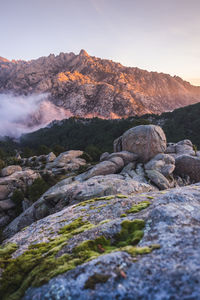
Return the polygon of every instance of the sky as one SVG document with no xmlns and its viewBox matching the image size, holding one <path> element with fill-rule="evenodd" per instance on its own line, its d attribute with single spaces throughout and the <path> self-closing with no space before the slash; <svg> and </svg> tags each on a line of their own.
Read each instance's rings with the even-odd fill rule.
<svg viewBox="0 0 200 300">
<path fill-rule="evenodd" d="M 151 71 L 161 72 L 179 76 L 195 84 L 200 86 L 200 0 L 0 0 L 0 56 L 10 59 L 19 59 L 28 60 L 37 58 L 41 56 L 47 56 L 51 53 L 70 52 L 79 53 L 81 49 L 85 49 L 90 55 L 119 62 L 126 66 L 137 67 Z"/>
</svg>

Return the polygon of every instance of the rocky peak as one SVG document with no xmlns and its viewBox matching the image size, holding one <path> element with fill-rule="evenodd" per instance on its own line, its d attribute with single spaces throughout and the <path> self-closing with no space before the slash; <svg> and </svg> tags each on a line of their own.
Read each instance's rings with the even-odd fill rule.
<svg viewBox="0 0 200 300">
<path fill-rule="evenodd" d="M 0 60 L 0 93 L 7 93 L 11 92 L 17 94 L 49 93 L 48 99 L 56 105 L 65 109 L 72 115 L 83 117 L 96 116 L 106 118 L 119 118 L 150 113 L 159 114 L 166 111 L 171 111 L 176 108 L 192 104 L 200 101 L 200 87 L 193 86 L 178 77 L 173 77 L 167 74 L 146 71 L 138 68 L 129 68 L 110 60 L 102 59 L 89 55 L 83 48 L 78 55 L 71 53 L 61 53 L 57 56 L 51 55 L 27 62 L 23 61 L 17 61 L 17 63 L 5 62 L 5 59 Z M 76 73 L 76 80 L 60 80 L 61 73 L 73 78 Z"/>
<path fill-rule="evenodd" d="M 89 55 L 84 49 L 80 49 L 82 50 L 80 51 L 79 56 L 82 56 L 89 57 Z"/>
<path fill-rule="evenodd" d="M 9 60 L 5 58 L 0 56 L 0 62 L 11 62 Z"/>
</svg>

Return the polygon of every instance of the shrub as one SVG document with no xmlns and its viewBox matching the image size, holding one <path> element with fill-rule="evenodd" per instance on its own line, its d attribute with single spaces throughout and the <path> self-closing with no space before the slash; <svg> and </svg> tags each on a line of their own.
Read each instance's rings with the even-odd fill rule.
<svg viewBox="0 0 200 300">
<path fill-rule="evenodd" d="M 5 167 L 5 163 L 1 158 L 0 161 L 0 171 Z"/>
<path fill-rule="evenodd" d="M 33 183 L 32 185 L 27 188 L 27 196 L 30 200 L 34 202 L 38 200 L 42 194 L 46 192 L 46 191 L 49 187 L 47 183 L 41 178 L 37 178 Z"/>
<path fill-rule="evenodd" d="M 85 160 L 87 162 L 92 162 L 92 158 L 87 152 L 83 152 L 83 154 L 79 157 Z"/>
<path fill-rule="evenodd" d="M 53 148 L 53 154 L 54 152 L 57 157 L 60 153 L 62 153 L 66 151 L 64 147 L 60 145 L 55 145 Z"/>
<path fill-rule="evenodd" d="M 92 159 L 92 160 L 97 162 L 97 160 L 98 162 L 101 154 L 101 151 L 98 147 L 93 145 L 90 145 L 85 148 L 85 152 L 87 152 Z"/>
<path fill-rule="evenodd" d="M 23 209 L 22 208 L 22 202 L 24 199 L 24 193 L 20 190 L 15 190 L 13 193 L 12 197 L 11 195 L 11 199 L 16 205 L 16 210 L 17 214 L 20 214 L 21 213 Z"/>
<path fill-rule="evenodd" d="M 45 145 L 40 145 L 37 150 L 37 154 L 40 155 L 46 155 L 50 153 L 51 151 L 51 149 Z"/>
<path fill-rule="evenodd" d="M 44 173 L 42 176 L 43 179 L 48 186 L 49 187 L 50 187 L 56 184 L 58 181 L 55 177 L 56 176 L 52 176 L 52 175 L 48 173 Z"/>
</svg>

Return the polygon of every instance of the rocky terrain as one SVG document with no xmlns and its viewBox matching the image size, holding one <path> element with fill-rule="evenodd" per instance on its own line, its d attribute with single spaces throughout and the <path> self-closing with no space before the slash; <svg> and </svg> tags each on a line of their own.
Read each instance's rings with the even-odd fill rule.
<svg viewBox="0 0 200 300">
<path fill-rule="evenodd" d="M 1 171 L 0 186 L 0 197 L 1 213 L 7 214 L 1 204 L 7 201 L 12 204 L 12 194 L 16 188 L 22 190 L 28 185 L 34 185 L 34 182 L 25 180 L 27 173 L 32 181 L 34 176 L 43 176 L 47 172 L 52 176 L 63 174 L 64 178 L 51 187 L 37 200 L 24 207 L 24 211 L 19 215 L 2 227 L 2 244 L 0 248 L 0 291 L 1 299 L 108 299 L 200 299 L 200 287 L 199 283 L 200 273 L 199 256 L 200 238 L 200 153 L 188 139 L 175 143 L 167 143 L 165 135 L 160 126 L 142 125 L 128 130 L 114 142 L 114 153 L 102 153 L 99 164 L 87 166 L 83 152 L 73 150 L 62 153 L 57 157 L 52 153 L 38 157 L 20 159 L 20 165 L 8 166 Z M 0 215 L 0 220 L 6 216 Z"/>
<path fill-rule="evenodd" d="M 159 114 L 166 111 L 171 111 L 176 108 L 199 102 L 200 100 L 200 87 L 196 87 L 176 76 L 173 77 L 162 73 L 150 72 L 136 68 L 130 68 L 109 60 L 102 59 L 91 56 L 82 49 L 78 56 L 73 53 L 61 53 L 57 56 L 52 54 L 47 57 L 42 57 L 38 59 L 29 61 L 10 61 L 0 57 L 0 93 L 12 93 L 16 95 L 25 95 L 47 93 L 47 98 L 58 107 L 65 109 L 65 113 L 67 117 L 72 116 L 91 117 L 98 116 L 102 118 L 119 118 L 150 113 Z M 38 116 L 35 116 L 37 122 L 39 122 Z"/>
</svg>

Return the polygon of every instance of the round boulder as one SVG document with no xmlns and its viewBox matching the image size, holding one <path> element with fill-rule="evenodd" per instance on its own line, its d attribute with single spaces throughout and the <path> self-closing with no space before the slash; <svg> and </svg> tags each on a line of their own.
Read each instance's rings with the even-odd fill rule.
<svg viewBox="0 0 200 300">
<path fill-rule="evenodd" d="M 122 150 L 128 151 L 139 155 L 139 161 L 145 163 L 149 161 L 152 158 L 159 153 L 161 153 L 165 152 L 166 148 L 166 137 L 161 127 L 153 125 L 142 125 L 132 128 L 125 132 L 122 136 Z"/>
</svg>

